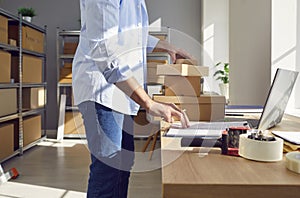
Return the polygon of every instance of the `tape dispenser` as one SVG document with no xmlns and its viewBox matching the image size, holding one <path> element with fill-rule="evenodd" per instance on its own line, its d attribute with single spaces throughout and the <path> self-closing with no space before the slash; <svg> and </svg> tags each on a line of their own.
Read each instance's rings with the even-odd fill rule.
<svg viewBox="0 0 300 198">
<path fill-rule="evenodd" d="M 283 140 L 279 138 L 271 136 L 266 135 L 263 131 L 254 130 L 249 134 L 244 134 L 240 135 L 239 142 L 239 155 L 244 158 L 257 161 L 270 162 L 274 162 L 282 160 L 283 154 Z"/>
</svg>

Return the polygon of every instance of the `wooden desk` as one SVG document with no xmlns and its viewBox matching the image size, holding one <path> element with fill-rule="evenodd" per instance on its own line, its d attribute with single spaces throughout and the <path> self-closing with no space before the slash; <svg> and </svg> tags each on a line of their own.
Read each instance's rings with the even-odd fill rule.
<svg viewBox="0 0 300 198">
<path fill-rule="evenodd" d="M 271 163 L 258 162 L 245 159 L 240 157 L 236 157 L 221 155 L 219 149 L 212 149 L 207 156 L 199 155 L 199 148 L 189 148 L 187 151 L 180 147 L 180 138 L 170 138 L 162 136 L 161 140 L 162 154 L 162 173 L 163 197 L 166 198 L 222 198 L 266 198 L 270 197 L 275 198 L 279 197 L 286 198 L 300 197 L 300 174 L 289 171 L 285 166 L 285 159 L 279 162 Z M 285 116 L 281 124 L 273 129 L 280 130 L 300 130 L 300 119 L 290 116 Z"/>
</svg>

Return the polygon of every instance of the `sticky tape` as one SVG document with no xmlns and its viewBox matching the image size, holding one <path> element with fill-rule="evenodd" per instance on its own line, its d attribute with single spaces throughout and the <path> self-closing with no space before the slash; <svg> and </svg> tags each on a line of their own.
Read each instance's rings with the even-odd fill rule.
<svg viewBox="0 0 300 198">
<path fill-rule="evenodd" d="M 291 152 L 286 154 L 286 167 L 290 170 L 297 173 L 300 173 L 300 152 Z"/>
<path fill-rule="evenodd" d="M 273 141 L 261 141 L 248 138 L 248 134 L 242 134 L 241 136 L 240 134 L 239 145 L 239 155 L 247 159 L 258 161 L 271 162 L 279 161 L 282 160 L 283 154 L 283 140 L 279 138 L 274 138 L 277 140 Z"/>
</svg>

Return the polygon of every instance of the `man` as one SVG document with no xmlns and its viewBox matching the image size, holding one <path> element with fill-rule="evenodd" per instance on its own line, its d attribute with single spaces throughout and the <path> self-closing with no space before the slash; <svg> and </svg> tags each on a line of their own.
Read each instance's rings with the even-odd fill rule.
<svg viewBox="0 0 300 198">
<path fill-rule="evenodd" d="M 156 47 L 169 53 L 174 62 L 177 56 L 190 58 L 186 53 L 173 47 L 165 41 L 161 41 L 148 35 L 148 16 L 144 0 L 80 0 L 82 24 L 79 45 L 73 63 L 73 88 L 75 101 L 83 117 L 91 158 L 90 172 L 87 197 L 127 197 L 128 183 L 134 156 L 133 131 L 133 123 L 132 116 L 137 114 L 140 106 L 153 116 L 159 116 L 168 122 L 172 122 L 172 116 L 178 117 L 186 128 L 188 124 L 183 112 L 173 104 L 158 103 L 152 100 L 144 90 L 144 84 L 146 53 L 151 51 Z"/>
</svg>

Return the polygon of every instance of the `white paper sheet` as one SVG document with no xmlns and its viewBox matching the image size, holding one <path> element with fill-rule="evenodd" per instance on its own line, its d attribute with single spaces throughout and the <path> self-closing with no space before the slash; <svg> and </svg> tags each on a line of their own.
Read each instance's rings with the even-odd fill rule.
<svg viewBox="0 0 300 198">
<path fill-rule="evenodd" d="M 273 134 L 279 137 L 280 137 L 285 140 L 295 144 L 300 145 L 300 132 L 292 131 L 272 131 Z"/>
<path fill-rule="evenodd" d="M 226 128 L 231 127 L 235 127 L 244 126 L 245 122 L 190 122 L 190 127 L 186 129 L 181 128 L 181 124 L 173 124 L 172 126 L 166 134 L 166 136 L 173 137 L 195 137 L 200 136 L 205 137 L 203 136 L 217 137 L 221 137 L 222 133 Z"/>
</svg>

